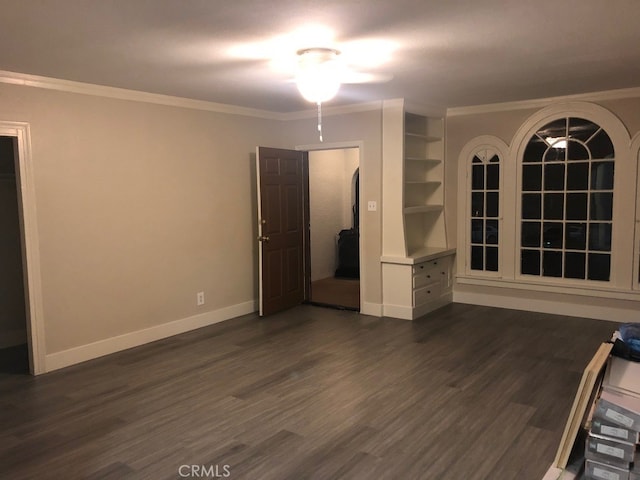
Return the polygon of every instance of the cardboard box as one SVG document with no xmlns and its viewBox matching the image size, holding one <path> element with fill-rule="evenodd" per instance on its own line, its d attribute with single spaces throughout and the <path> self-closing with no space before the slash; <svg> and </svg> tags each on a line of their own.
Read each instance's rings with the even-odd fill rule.
<svg viewBox="0 0 640 480">
<path fill-rule="evenodd" d="M 605 385 L 596 406 L 594 416 L 611 422 L 619 426 L 636 431 L 640 431 L 640 398 L 638 398 L 608 390 Z"/>
<path fill-rule="evenodd" d="M 591 451 L 586 451 L 584 455 L 584 460 L 590 460 L 597 463 L 605 464 L 609 466 L 612 466 L 625 471 L 630 472 L 632 471 L 632 465 L 631 463 L 616 461 L 607 456 L 598 454 Z"/>
<path fill-rule="evenodd" d="M 640 363 L 627 360 L 615 356 L 611 356 L 606 369 L 604 381 L 604 385 L 613 390 L 628 394 L 632 396 L 640 396 Z"/>
<path fill-rule="evenodd" d="M 630 474 L 628 470 L 621 469 L 614 466 L 609 465 L 587 460 L 585 464 L 585 478 L 591 480 L 630 480 Z"/>
<path fill-rule="evenodd" d="M 605 418 L 601 418 L 597 416 L 592 417 L 590 432 L 596 435 L 601 435 L 633 443 L 638 443 L 638 439 L 639 435 L 638 432 L 615 424 Z"/>
<path fill-rule="evenodd" d="M 597 460 L 600 458 L 605 459 L 610 463 L 618 465 L 622 468 L 629 470 L 629 466 L 634 460 L 636 443 L 627 442 L 603 436 L 590 433 L 586 440 L 585 453 L 585 457 Z M 589 453 L 597 456 L 588 457 Z"/>
</svg>

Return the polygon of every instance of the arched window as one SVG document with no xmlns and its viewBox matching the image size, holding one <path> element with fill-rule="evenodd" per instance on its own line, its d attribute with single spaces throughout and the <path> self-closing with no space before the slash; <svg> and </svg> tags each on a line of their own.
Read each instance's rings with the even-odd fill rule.
<svg viewBox="0 0 640 480">
<path fill-rule="evenodd" d="M 613 222 L 613 198 L 615 163 L 615 152 L 613 144 L 607 132 L 590 120 L 574 117 L 565 117 L 550 122 L 538 129 L 528 141 L 522 159 L 520 239 L 520 273 L 524 275 L 598 281 L 609 281 L 611 273 L 611 253 Z"/>
<path fill-rule="evenodd" d="M 478 271 L 495 272 L 499 271 L 499 263 L 500 213 L 500 159 L 495 150 L 485 149 L 476 152 L 472 159 L 470 181 L 471 198 L 469 215 L 470 219 L 470 259 L 469 266 L 472 271 Z"/>
<path fill-rule="evenodd" d="M 507 156 L 509 149 L 505 142 L 499 138 L 491 135 L 482 135 L 472 139 L 461 150 L 459 160 L 466 166 L 458 170 L 458 178 L 460 190 L 465 192 L 466 201 L 458 203 L 458 253 L 460 265 L 464 265 L 464 275 L 471 277 L 497 279 L 503 275 L 505 249 L 502 240 L 509 240 L 505 235 L 505 227 L 503 223 L 504 201 L 504 183 L 506 167 L 504 160 Z"/>
</svg>

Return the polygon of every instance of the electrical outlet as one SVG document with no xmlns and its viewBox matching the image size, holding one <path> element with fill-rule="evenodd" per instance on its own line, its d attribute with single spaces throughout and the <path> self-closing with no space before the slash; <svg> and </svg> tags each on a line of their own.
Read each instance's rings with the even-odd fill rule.
<svg viewBox="0 0 640 480">
<path fill-rule="evenodd" d="M 197 306 L 201 306 L 205 304 L 204 292 L 198 292 L 197 295 Z"/>
<path fill-rule="evenodd" d="M 372 200 L 371 200 L 369 201 L 368 202 L 368 211 L 376 211 L 377 209 L 377 202 Z"/>
</svg>

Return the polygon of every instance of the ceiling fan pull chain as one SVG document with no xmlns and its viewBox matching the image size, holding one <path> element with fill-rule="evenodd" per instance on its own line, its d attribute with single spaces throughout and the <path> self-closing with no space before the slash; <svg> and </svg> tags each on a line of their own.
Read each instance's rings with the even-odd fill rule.
<svg viewBox="0 0 640 480">
<path fill-rule="evenodd" d="M 321 102 L 317 102 L 318 114 L 318 126 L 319 138 L 320 142 L 323 142 L 322 127 L 322 119 Z"/>
</svg>

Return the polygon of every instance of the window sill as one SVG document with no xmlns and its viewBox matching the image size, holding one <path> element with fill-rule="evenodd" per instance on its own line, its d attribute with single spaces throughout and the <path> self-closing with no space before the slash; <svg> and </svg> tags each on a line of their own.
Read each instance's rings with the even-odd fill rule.
<svg viewBox="0 0 640 480">
<path fill-rule="evenodd" d="M 463 285 L 472 285 L 515 289 L 544 292 L 607 298 L 611 299 L 630 300 L 640 301 L 640 291 L 636 291 L 629 289 L 624 289 L 613 287 L 603 287 L 590 284 L 569 286 L 550 283 L 534 282 L 518 279 L 475 277 L 463 275 L 459 275 L 455 277 L 457 283 Z"/>
</svg>

